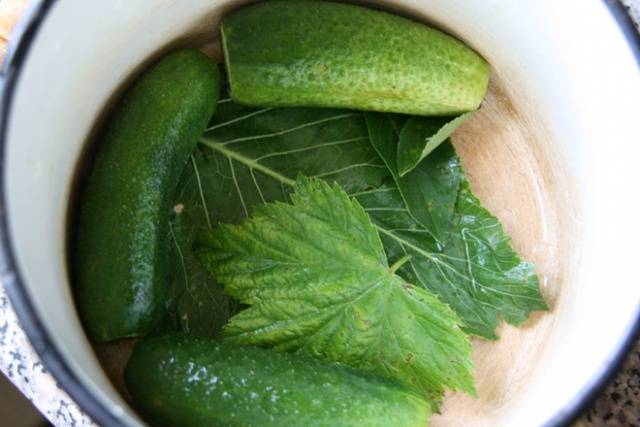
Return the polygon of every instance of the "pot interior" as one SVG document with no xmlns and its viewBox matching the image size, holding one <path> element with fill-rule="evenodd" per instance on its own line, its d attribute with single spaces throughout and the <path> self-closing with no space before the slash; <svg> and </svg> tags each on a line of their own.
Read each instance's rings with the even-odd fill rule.
<svg viewBox="0 0 640 427">
<path fill-rule="evenodd" d="M 491 63 L 493 72 L 489 92 L 481 110 L 452 137 L 474 190 L 486 207 L 499 217 L 521 256 L 535 264 L 551 312 L 534 314 L 522 328 L 501 326 L 498 341 L 474 340 L 478 399 L 458 394 L 447 395 L 441 414 L 432 419 L 435 426 L 541 425 L 574 403 L 583 389 L 596 379 L 627 330 L 638 303 L 638 289 L 627 282 L 633 275 L 632 243 L 640 232 L 631 213 L 639 204 L 624 191 L 640 175 L 631 156 L 619 156 L 635 137 L 631 111 L 638 111 L 640 84 L 632 55 L 603 4 L 595 2 L 582 6 L 581 20 L 566 20 L 571 7 L 547 1 L 524 4 L 502 1 L 435 0 L 428 2 L 402 0 L 371 3 L 438 26 L 470 44 Z M 107 409 L 130 426 L 141 421 L 113 385 L 82 330 L 74 308 L 67 271 L 66 249 L 67 217 L 73 180 L 97 120 L 137 70 L 174 46 L 209 44 L 210 51 L 216 52 L 218 18 L 241 1 L 191 0 L 187 3 L 164 0 L 89 2 L 71 0 L 54 4 L 30 47 L 13 99 L 5 150 L 4 181 L 11 239 L 21 277 L 38 316 L 63 355 L 64 361 Z M 125 344 L 97 348 L 109 376 L 116 379 L 131 346 Z M 596 33 L 599 37 L 585 49 L 584 39 L 591 40 Z"/>
</svg>

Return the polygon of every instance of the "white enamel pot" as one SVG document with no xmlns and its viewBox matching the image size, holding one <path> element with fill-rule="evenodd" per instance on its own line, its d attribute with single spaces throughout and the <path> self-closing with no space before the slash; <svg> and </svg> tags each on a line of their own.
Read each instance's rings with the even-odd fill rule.
<svg viewBox="0 0 640 427">
<path fill-rule="evenodd" d="M 434 24 L 458 37 L 480 52 L 493 66 L 491 90 L 481 111 L 453 137 L 477 195 L 500 217 L 520 254 L 536 263 L 551 312 L 534 315 L 522 328 L 500 327 L 500 342 L 474 340 L 478 399 L 454 394 L 446 398 L 443 414 L 432 418 L 435 426 L 521 426 L 562 425 L 572 421 L 611 376 L 635 335 L 640 297 L 636 243 L 640 241 L 638 186 L 640 182 L 640 107 L 639 38 L 619 5 L 609 0 L 550 0 L 528 1 L 496 0 L 373 0 L 367 3 Z M 110 384 L 84 334 L 75 311 L 68 278 L 65 240 L 71 187 L 86 141 L 98 116 L 130 76 L 168 47 L 216 40 L 219 17 L 238 2 L 218 0 L 145 0 L 127 1 L 43 0 L 34 2 L 20 24 L 2 71 L 1 149 L 0 274 L 27 334 L 46 366 L 60 384 L 99 425 L 132 426 L 142 422 Z"/>
</svg>

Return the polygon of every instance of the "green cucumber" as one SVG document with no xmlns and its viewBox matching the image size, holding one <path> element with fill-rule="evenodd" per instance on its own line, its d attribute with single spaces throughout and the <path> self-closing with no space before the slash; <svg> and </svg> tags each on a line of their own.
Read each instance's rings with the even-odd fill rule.
<svg viewBox="0 0 640 427">
<path fill-rule="evenodd" d="M 165 311 L 165 302 L 170 209 L 176 182 L 214 112 L 219 94 L 220 76 L 217 64 L 196 49 L 186 49 L 169 54 L 143 73 L 124 94 L 107 121 L 84 186 L 80 190 L 77 224 L 71 250 L 75 299 L 86 332 L 93 341 L 100 342 L 146 334 L 158 325 Z"/>
<path fill-rule="evenodd" d="M 422 115 L 439 115 L 456 114 L 477 109 L 485 94 L 489 77 L 489 66 L 480 56 L 461 42 L 442 32 L 405 18 L 358 6 L 312 0 L 273 0 L 244 7 L 223 18 L 221 29 L 223 46 L 233 99 L 241 103 L 264 106 L 305 106 L 336 107 Z"/>
<path fill-rule="evenodd" d="M 125 382 L 129 392 L 140 411 L 153 425 L 164 426 L 355 426 L 426 426 L 430 415 L 429 404 L 423 399 L 395 381 L 337 364 L 302 356 L 275 352 L 254 347 L 244 347 L 222 344 L 211 339 L 178 334 L 171 334 L 146 338 L 137 344 L 125 369 Z"/>
</svg>

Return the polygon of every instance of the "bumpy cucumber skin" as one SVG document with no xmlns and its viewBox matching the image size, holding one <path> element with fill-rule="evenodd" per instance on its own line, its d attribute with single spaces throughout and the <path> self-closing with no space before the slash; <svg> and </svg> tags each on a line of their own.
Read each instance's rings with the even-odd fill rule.
<svg viewBox="0 0 640 427">
<path fill-rule="evenodd" d="M 454 114 L 477 109 L 485 95 L 490 72 L 488 64 L 476 53 L 459 41 L 439 31 L 399 16 L 357 6 L 312 0 L 273 0 L 244 7 L 225 17 L 222 22 L 221 31 L 232 95 L 237 102 L 264 106 L 305 106 L 338 107 L 422 115 L 437 115 Z"/>
<path fill-rule="evenodd" d="M 125 369 L 125 381 L 129 392 L 137 406 L 152 425 L 165 426 L 342 426 L 426 426 L 430 415 L 428 403 L 401 385 L 391 380 L 340 365 L 302 356 L 274 352 L 254 347 L 244 347 L 222 344 L 210 339 L 178 334 L 148 337 L 137 344 Z"/>
<path fill-rule="evenodd" d="M 219 95 L 220 75 L 217 65 L 199 50 L 185 49 L 167 55 L 142 74 L 126 92 L 107 121 L 84 186 L 80 189 L 77 227 L 71 253 L 76 304 L 87 334 L 95 343 L 145 334 L 156 328 L 164 313 L 169 230 L 168 224 L 173 194 L 178 177 L 214 112 Z"/>
</svg>

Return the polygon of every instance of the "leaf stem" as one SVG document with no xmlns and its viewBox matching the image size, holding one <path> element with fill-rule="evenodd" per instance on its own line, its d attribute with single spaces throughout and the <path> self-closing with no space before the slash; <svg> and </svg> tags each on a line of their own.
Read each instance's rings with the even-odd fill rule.
<svg viewBox="0 0 640 427">
<path fill-rule="evenodd" d="M 254 160 L 225 147 L 223 143 L 218 142 L 206 137 L 201 137 L 200 142 L 201 143 L 210 148 L 218 151 L 230 159 L 235 160 L 243 164 L 252 169 L 254 169 L 283 183 L 292 186 L 295 184 L 295 180 L 289 178 L 275 171 L 260 164 Z"/>
<path fill-rule="evenodd" d="M 198 187 L 199 193 L 203 207 L 203 209 L 208 228 L 212 228 L 212 225 L 209 214 L 208 209 L 204 195 L 203 189 L 199 172 L 195 159 L 193 155 L 191 155 L 191 161 L 195 174 Z"/>
<path fill-rule="evenodd" d="M 407 254 L 395 262 L 389 269 L 390 274 L 395 274 L 395 273 L 398 269 L 412 258 L 412 255 L 408 254 Z"/>
</svg>

